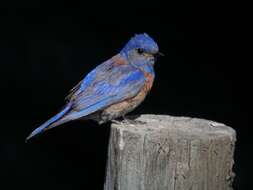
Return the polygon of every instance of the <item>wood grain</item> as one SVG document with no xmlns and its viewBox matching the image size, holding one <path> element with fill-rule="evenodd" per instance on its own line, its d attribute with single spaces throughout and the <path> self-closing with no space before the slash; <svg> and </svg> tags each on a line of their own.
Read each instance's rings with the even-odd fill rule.
<svg viewBox="0 0 253 190">
<path fill-rule="evenodd" d="M 220 123 L 201 119 L 182 117 L 174 117 L 162 115 L 143 115 L 136 120 L 147 122 L 144 124 L 134 124 L 128 123 L 112 124 L 111 131 L 108 154 L 107 169 L 104 190 L 231 190 L 234 174 L 231 169 L 234 163 L 233 158 L 236 136 L 235 131 L 231 128 Z"/>
</svg>

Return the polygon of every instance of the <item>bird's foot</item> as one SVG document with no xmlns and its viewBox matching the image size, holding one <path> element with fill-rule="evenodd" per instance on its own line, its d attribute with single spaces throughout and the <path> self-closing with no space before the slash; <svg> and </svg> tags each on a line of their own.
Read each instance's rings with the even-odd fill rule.
<svg viewBox="0 0 253 190">
<path fill-rule="evenodd" d="M 122 117 L 122 119 L 118 120 L 120 119 L 114 120 L 116 119 L 112 120 L 111 121 L 111 122 L 119 125 L 124 124 L 133 124 L 131 125 L 138 124 L 146 124 L 146 122 L 133 119 L 131 119 L 127 117 Z"/>
<path fill-rule="evenodd" d="M 146 124 L 146 122 L 138 120 L 133 119 L 130 117 L 128 117 L 124 116 L 123 118 L 123 122 L 127 123 L 128 124 Z"/>
<path fill-rule="evenodd" d="M 115 120 L 116 119 L 110 121 L 115 124 L 119 124 L 119 125 L 123 123 L 123 121 Z"/>
<path fill-rule="evenodd" d="M 134 120 L 128 119 L 124 119 L 123 122 L 127 124 L 134 124 L 132 125 L 138 124 L 142 124 L 142 125 L 147 123 L 143 121 Z"/>
</svg>

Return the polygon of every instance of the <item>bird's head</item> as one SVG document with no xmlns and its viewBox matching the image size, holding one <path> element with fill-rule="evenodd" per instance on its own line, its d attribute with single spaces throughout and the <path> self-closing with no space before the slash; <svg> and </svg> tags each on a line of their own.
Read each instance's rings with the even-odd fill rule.
<svg viewBox="0 0 253 190">
<path fill-rule="evenodd" d="M 130 63 L 137 64 L 138 62 L 154 64 L 158 56 L 162 55 L 159 51 L 158 45 L 157 44 L 150 36 L 145 33 L 143 34 L 138 34 L 131 38 L 129 41 L 121 51 L 120 54 L 126 57 Z"/>
</svg>

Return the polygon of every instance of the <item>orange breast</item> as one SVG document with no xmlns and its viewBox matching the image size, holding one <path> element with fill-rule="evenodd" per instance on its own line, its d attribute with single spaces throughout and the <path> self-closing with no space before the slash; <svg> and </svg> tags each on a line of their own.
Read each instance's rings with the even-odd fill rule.
<svg viewBox="0 0 253 190">
<path fill-rule="evenodd" d="M 154 78 L 154 77 L 151 73 L 145 72 L 144 71 L 144 75 L 146 79 L 146 82 L 144 87 L 146 92 L 150 91 L 151 88 L 153 84 Z"/>
<path fill-rule="evenodd" d="M 144 73 L 146 78 L 146 81 L 144 86 L 141 90 L 135 97 L 131 98 L 128 99 L 113 105 L 112 105 L 105 109 L 104 113 L 112 114 L 115 113 L 115 115 L 123 115 L 131 111 L 139 105 L 145 98 L 147 94 L 150 90 L 152 86 L 154 79 L 153 75 L 148 73 Z"/>
</svg>

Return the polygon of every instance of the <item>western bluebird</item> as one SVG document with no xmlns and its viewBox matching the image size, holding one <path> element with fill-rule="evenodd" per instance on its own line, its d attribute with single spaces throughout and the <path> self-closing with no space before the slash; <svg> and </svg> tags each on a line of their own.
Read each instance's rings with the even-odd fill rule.
<svg viewBox="0 0 253 190">
<path fill-rule="evenodd" d="M 108 60 L 99 65 L 93 70 L 81 81 L 72 89 L 66 98 L 67 100 L 66 106 L 57 114 L 32 132 L 27 138 L 27 140 L 36 135 L 61 124 L 78 119 L 91 119 L 96 121 L 100 124 L 110 121 L 123 116 L 137 107 L 145 98 L 152 86 L 155 75 L 153 66 L 156 60 L 157 56 L 162 55 L 159 51 L 158 44 L 150 37 L 145 33 L 136 35 L 130 39 L 130 40 L 119 53 Z"/>
</svg>

